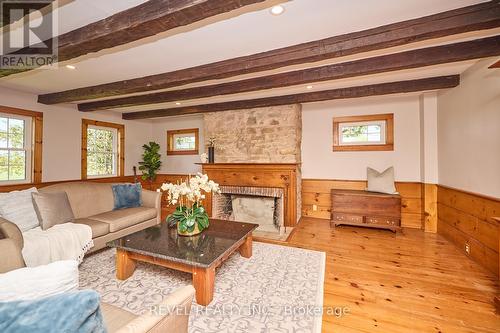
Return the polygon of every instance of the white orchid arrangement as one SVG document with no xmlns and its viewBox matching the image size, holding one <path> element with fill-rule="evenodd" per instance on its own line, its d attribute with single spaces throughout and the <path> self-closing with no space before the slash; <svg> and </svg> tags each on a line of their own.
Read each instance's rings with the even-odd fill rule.
<svg viewBox="0 0 500 333">
<path fill-rule="evenodd" d="M 162 191 L 167 193 L 167 199 L 170 205 L 178 205 L 175 212 L 167 217 L 167 222 L 171 224 L 178 223 L 178 228 L 181 233 L 189 233 L 193 231 L 197 225 L 200 231 L 208 227 L 208 215 L 201 204 L 206 197 L 205 193 L 220 193 L 219 185 L 213 181 L 208 179 L 208 175 L 199 173 L 195 177 L 190 177 L 185 181 L 177 184 L 169 183 L 164 183 L 158 191 Z"/>
</svg>

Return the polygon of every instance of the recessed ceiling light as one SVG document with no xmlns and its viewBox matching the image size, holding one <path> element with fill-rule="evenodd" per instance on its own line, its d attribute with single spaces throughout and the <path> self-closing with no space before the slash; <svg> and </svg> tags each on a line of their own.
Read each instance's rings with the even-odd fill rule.
<svg viewBox="0 0 500 333">
<path fill-rule="evenodd" d="M 181 105 L 181 102 L 176 102 L 175 105 Z"/>
<path fill-rule="evenodd" d="M 307 87 L 306 85 L 306 89 L 310 90 L 314 88 L 313 87 L 312 85 L 308 85 Z"/>
<path fill-rule="evenodd" d="M 65 67 L 68 69 L 73 70 L 77 68 L 73 65 L 66 65 Z"/>
<path fill-rule="evenodd" d="M 272 15 L 273 15 L 277 16 L 282 14 L 283 12 L 284 14 L 285 9 L 284 7 L 280 5 L 275 5 L 277 6 L 273 6 L 270 11 Z"/>
</svg>

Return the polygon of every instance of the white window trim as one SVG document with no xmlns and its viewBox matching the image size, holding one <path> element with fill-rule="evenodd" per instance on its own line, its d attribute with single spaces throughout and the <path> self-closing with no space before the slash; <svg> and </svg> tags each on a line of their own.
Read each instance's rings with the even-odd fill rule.
<svg viewBox="0 0 500 333">
<path fill-rule="evenodd" d="M 24 133 L 24 145 L 25 145 L 23 149 L 16 148 L 12 149 L 6 148 L 0 148 L 0 150 L 5 151 L 25 151 L 25 159 L 26 157 L 25 166 L 25 180 L 14 180 L 0 181 L 0 185 L 5 185 L 28 184 L 32 182 L 34 170 L 33 172 L 33 160 L 32 162 L 34 145 L 33 138 L 34 137 L 33 132 L 34 130 L 32 117 L 18 115 L 6 113 L 0 113 L 0 117 L 14 119 L 23 120 L 25 124 Z"/>
<path fill-rule="evenodd" d="M 111 127 L 91 125 L 88 125 L 87 130 L 92 129 L 112 131 L 113 133 L 113 173 L 111 174 L 93 175 L 89 175 L 87 170 L 87 179 L 93 179 L 110 177 L 114 177 L 118 176 L 118 168 L 119 170 L 118 161 L 119 149 L 118 144 L 118 140 L 119 132 L 117 128 Z M 88 152 L 89 152 L 88 141 L 87 142 L 87 160 L 89 155 Z M 87 167 L 88 169 L 88 162 Z"/>
<path fill-rule="evenodd" d="M 379 145 L 386 145 L 386 128 L 387 122 L 384 120 L 377 120 L 375 121 L 349 122 L 339 123 L 338 138 L 339 145 L 342 146 Z M 373 141 L 351 142 L 344 142 L 342 133 L 344 128 L 348 127 L 359 126 L 369 126 L 372 125 L 377 125 L 381 126 L 381 141 Z"/>
</svg>

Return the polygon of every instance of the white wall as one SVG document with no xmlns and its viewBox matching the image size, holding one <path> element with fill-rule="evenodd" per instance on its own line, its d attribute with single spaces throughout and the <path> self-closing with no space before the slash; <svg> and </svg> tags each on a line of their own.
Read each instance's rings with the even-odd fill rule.
<svg viewBox="0 0 500 333">
<path fill-rule="evenodd" d="M 396 180 L 401 181 L 421 181 L 420 140 L 420 104 L 418 95 L 412 95 L 399 95 L 328 101 L 318 103 L 304 104 L 302 109 L 303 129 L 302 148 L 303 178 L 362 180 L 366 180 L 366 167 L 371 167 L 381 171 L 394 165 Z M 394 151 L 344 152 L 333 152 L 333 117 L 358 115 L 381 114 L 384 113 L 394 113 Z"/>
<path fill-rule="evenodd" d="M 438 141 L 437 116 L 438 112 L 437 99 L 437 92 L 422 93 L 419 100 L 420 104 L 420 140 L 421 148 L 420 152 L 421 164 L 421 180 L 423 183 L 434 184 L 438 184 Z"/>
<path fill-rule="evenodd" d="M 189 173 L 194 174 L 197 172 L 201 171 L 201 166 L 194 164 L 200 162 L 200 158 L 199 155 L 174 155 L 168 156 L 166 155 L 167 147 L 167 131 L 170 130 L 196 128 L 200 128 L 199 137 L 200 141 L 199 146 L 200 154 L 206 151 L 204 140 L 203 115 L 194 115 L 192 116 L 187 116 L 173 117 L 155 120 L 153 121 L 152 134 L 152 140 L 155 141 L 161 145 L 162 162 L 162 167 L 159 173 L 165 173 L 174 174 L 178 173 L 183 174 Z"/>
<path fill-rule="evenodd" d="M 440 93 L 438 100 L 439 183 L 443 185 L 500 198 L 500 70 L 486 68 L 499 58 L 490 58 L 479 62 L 462 74 L 460 86 Z"/>
<path fill-rule="evenodd" d="M 142 145 L 151 138 L 152 125 L 150 121 L 128 121 L 122 120 L 120 115 L 112 112 L 84 113 L 77 111 L 75 107 L 71 105 L 60 106 L 54 105 L 44 105 L 36 102 L 36 95 L 0 88 L 0 105 L 35 111 L 43 112 L 44 116 L 42 182 L 81 179 L 81 119 L 85 118 L 125 124 L 125 175 L 133 175 L 132 167 L 141 160 L 142 150 Z"/>
</svg>

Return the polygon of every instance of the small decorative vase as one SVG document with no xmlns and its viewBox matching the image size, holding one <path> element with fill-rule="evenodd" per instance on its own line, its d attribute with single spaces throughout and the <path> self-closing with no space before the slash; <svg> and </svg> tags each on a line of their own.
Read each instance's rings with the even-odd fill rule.
<svg viewBox="0 0 500 333">
<path fill-rule="evenodd" d="M 177 225 L 177 231 L 180 236 L 194 236 L 200 234 L 202 231 L 199 230 L 198 225 L 199 224 L 195 223 L 195 227 L 194 227 L 193 231 L 189 232 L 188 231 L 184 232 L 181 232 L 179 228 L 179 222 Z"/>
<path fill-rule="evenodd" d="M 213 146 L 209 146 L 208 149 L 208 163 L 214 163 L 214 148 Z"/>
</svg>

